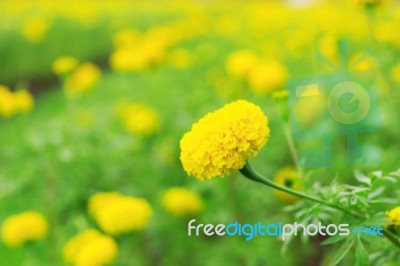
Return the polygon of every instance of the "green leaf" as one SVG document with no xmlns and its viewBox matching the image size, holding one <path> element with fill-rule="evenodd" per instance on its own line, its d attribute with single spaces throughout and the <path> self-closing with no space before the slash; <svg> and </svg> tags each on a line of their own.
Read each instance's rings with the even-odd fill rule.
<svg viewBox="0 0 400 266">
<path fill-rule="evenodd" d="M 328 245 L 339 242 L 345 239 L 347 237 L 343 236 L 342 236 L 338 234 L 328 238 L 321 242 L 321 245 Z"/>
<path fill-rule="evenodd" d="M 357 242 L 357 245 L 355 253 L 355 257 L 356 265 L 359 266 L 368 266 L 370 265 L 369 260 L 369 255 L 367 251 L 364 247 L 360 238 L 359 238 Z"/>
<path fill-rule="evenodd" d="M 339 248 L 333 256 L 331 260 L 330 261 L 329 265 L 333 266 L 338 264 L 346 255 L 350 250 L 354 243 L 355 238 L 350 238 L 339 247 Z"/>
<path fill-rule="evenodd" d="M 371 185 L 371 179 L 369 178 L 359 171 L 356 170 L 354 173 L 356 179 L 361 183 L 363 183 L 369 186 Z"/>
</svg>

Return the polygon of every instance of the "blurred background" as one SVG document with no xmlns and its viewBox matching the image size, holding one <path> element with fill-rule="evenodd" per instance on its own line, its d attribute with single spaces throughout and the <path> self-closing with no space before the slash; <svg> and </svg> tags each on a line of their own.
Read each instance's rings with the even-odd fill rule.
<svg viewBox="0 0 400 266">
<path fill-rule="evenodd" d="M 201 223 L 229 223 L 235 221 L 254 223 L 293 222 L 293 215 L 285 208 L 297 200 L 274 194 L 270 189 L 250 182 L 234 172 L 230 177 L 201 182 L 185 173 L 179 159 L 179 140 L 192 124 L 204 115 L 236 99 L 246 99 L 259 105 L 268 116 L 271 132 L 267 145 L 252 162 L 259 171 L 272 178 L 282 169 L 296 168 L 296 160 L 291 153 L 286 84 L 287 79 L 340 72 L 369 70 L 376 75 L 379 93 L 382 124 L 380 131 L 365 136 L 366 141 L 381 148 L 381 162 L 365 165 L 349 165 L 346 161 L 346 140 L 340 137 L 334 142 L 334 168 L 307 170 L 308 184 L 328 184 L 335 178 L 343 183 L 352 184 L 354 167 L 363 171 L 381 170 L 388 173 L 398 169 L 399 134 L 400 38 L 400 4 L 395 0 L 287 1 L 41 1 L 1 0 L 0 5 L 0 221 L 3 225 L 3 240 L 0 244 L 0 264 L 9 265 L 234 265 L 326 265 L 334 248 L 319 245 L 321 238 L 304 241 L 299 238 L 284 244 L 277 238 L 259 237 L 247 242 L 243 237 L 187 237 L 187 222 L 194 217 Z M 153 211 L 145 226 L 119 234 L 109 234 L 97 217 L 87 210 L 93 195 L 111 190 L 125 196 L 145 199 Z M 66 255 L 65 246 L 72 237 L 92 227 L 105 235 L 111 235 L 117 248 L 112 260 L 90 264 L 79 264 L 73 255 Z M 40 213 L 45 218 L 48 228 L 39 241 L 32 241 L 23 233 L 30 230 L 31 224 L 15 228 L 21 243 L 16 247 L 5 239 L 7 218 L 30 210 Z M 309 102 L 298 111 L 306 123 L 314 123 L 319 119 L 314 115 L 321 107 L 318 103 Z M 172 194 L 170 202 L 165 193 L 174 187 L 182 187 L 194 194 Z M 387 193 L 399 200 L 398 187 L 391 187 Z M 82 253 L 102 255 L 102 247 Z M 351 255 L 343 265 L 351 265 Z M 112 201 L 108 197 L 100 206 Z M 312 188 L 303 183 L 303 190 Z"/>
</svg>

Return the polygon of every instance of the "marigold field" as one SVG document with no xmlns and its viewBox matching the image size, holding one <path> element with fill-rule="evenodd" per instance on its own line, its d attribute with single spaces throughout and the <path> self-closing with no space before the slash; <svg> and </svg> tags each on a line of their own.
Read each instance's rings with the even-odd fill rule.
<svg viewBox="0 0 400 266">
<path fill-rule="evenodd" d="M 378 265 L 391 266 L 400 265 L 400 4 L 395 0 L 286 0 L 244 1 L 110 1 L 2 0 L 0 7 L 0 265 L 9 266 L 76 265 L 80 266 L 233 265 Z M 344 134 L 332 133 L 328 150 L 313 158 L 320 163 L 330 162 L 328 167 L 306 167 L 302 151 L 313 143 L 299 143 L 298 125 L 306 132 L 326 132 L 333 124 L 323 119 L 332 108 L 327 91 L 315 94 L 315 84 L 305 86 L 302 94 L 313 97 L 293 103 L 291 86 L 302 77 L 342 77 L 340 73 L 356 73 L 375 93 L 368 102 L 373 117 L 356 128 L 344 125 L 360 136 L 355 142 Z M 347 224 L 351 230 L 364 227 L 364 231 L 347 235 L 307 235 L 300 229 L 283 241 L 280 236 L 242 235 L 207 236 L 201 228 L 199 235 L 189 234 L 188 222 L 196 218 L 195 224 L 294 224 Z M 361 98 L 342 97 L 339 102 L 349 106 L 344 112 L 350 113 L 362 105 Z M 368 149 L 348 153 L 353 145 L 366 144 Z M 366 227 L 380 228 L 381 235 L 369 235 Z M 310 133 L 307 140 L 313 142 L 315 135 Z"/>
</svg>

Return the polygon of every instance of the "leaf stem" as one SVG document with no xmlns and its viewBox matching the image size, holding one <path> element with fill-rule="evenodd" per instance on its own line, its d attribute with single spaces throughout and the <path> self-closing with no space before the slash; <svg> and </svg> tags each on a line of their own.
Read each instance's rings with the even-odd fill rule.
<svg viewBox="0 0 400 266">
<path fill-rule="evenodd" d="M 355 218 L 359 219 L 363 219 L 367 218 L 363 215 L 355 212 L 350 211 L 346 209 L 324 200 L 304 193 L 299 191 L 294 190 L 284 186 L 279 185 L 275 183 L 269 179 L 256 172 L 251 166 L 249 162 L 247 161 L 244 167 L 239 170 L 245 177 L 251 180 L 256 182 L 261 183 L 270 187 L 299 197 L 305 199 L 322 204 L 341 211 Z M 397 247 L 400 248 L 400 239 L 396 237 L 396 236 L 386 229 L 384 229 L 383 232 L 384 236 Z"/>
<path fill-rule="evenodd" d="M 253 181 L 261 183 L 271 187 L 278 190 L 291 194 L 295 196 L 309 200 L 334 208 L 354 217 L 359 218 L 363 218 L 363 216 L 357 213 L 352 212 L 334 204 L 313 196 L 305 194 L 305 193 L 291 189 L 287 187 L 279 185 L 267 178 L 261 175 L 254 170 L 251 166 L 248 161 L 247 161 L 244 167 L 240 171 L 244 176 Z"/>
</svg>

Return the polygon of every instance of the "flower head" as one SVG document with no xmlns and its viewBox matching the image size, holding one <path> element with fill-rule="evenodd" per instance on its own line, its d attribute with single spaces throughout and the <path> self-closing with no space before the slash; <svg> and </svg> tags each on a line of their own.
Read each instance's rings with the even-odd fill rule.
<svg viewBox="0 0 400 266">
<path fill-rule="evenodd" d="M 38 240 L 43 239 L 47 235 L 48 231 L 48 225 L 47 221 L 42 214 L 34 211 L 27 211 L 10 217 L 5 220 L 2 226 L 1 233 L 3 241 L 7 246 L 14 247 L 19 246 L 29 241 Z"/>
<path fill-rule="evenodd" d="M 244 165 L 246 160 L 256 155 L 261 148 L 266 144 L 269 134 L 268 119 L 263 112 L 260 107 L 244 100 L 239 100 L 226 105 L 222 108 L 208 114 L 193 125 L 191 131 L 185 134 L 181 140 L 180 144 L 181 152 L 180 158 L 184 169 L 188 174 L 196 177 L 201 180 L 210 179 L 214 177 L 228 175 L 231 171 L 241 169 Z"/>
<path fill-rule="evenodd" d="M 396 226 L 400 226 L 400 206 L 399 206 L 397 207 L 396 207 L 391 210 L 386 212 L 387 218 L 392 224 Z"/>
<path fill-rule="evenodd" d="M 181 187 L 175 187 L 167 190 L 164 194 L 162 200 L 163 205 L 166 210 L 171 213 L 175 215 L 180 215 L 195 214 L 199 213 L 202 209 L 202 201 L 200 197 L 195 193 L 185 188 Z"/>
<path fill-rule="evenodd" d="M 122 107 L 120 111 L 120 118 L 127 131 L 137 134 L 142 135 L 150 135 L 154 133 L 159 129 L 160 125 L 160 119 L 158 113 L 153 108 L 142 103 L 134 103 L 129 105 Z"/>
<path fill-rule="evenodd" d="M 267 94 L 282 88 L 286 81 L 288 74 L 286 69 L 284 65 L 278 61 L 271 61 L 267 62 L 258 64 L 252 68 L 250 74 L 249 72 L 248 81 L 250 86 L 253 91 L 260 94 Z"/>
<path fill-rule="evenodd" d="M 78 65 L 78 61 L 76 58 L 68 56 L 60 56 L 62 57 L 58 57 L 54 62 L 52 66 L 52 70 L 55 74 L 60 75 L 62 75 L 70 72 Z"/>
<path fill-rule="evenodd" d="M 23 25 L 22 34 L 26 39 L 32 43 L 40 43 L 44 38 L 49 27 L 49 24 L 45 21 L 41 19 L 37 18 L 33 18 L 26 21 L 27 22 Z"/>
<path fill-rule="evenodd" d="M 26 113 L 30 112 L 33 109 L 34 105 L 34 100 L 32 95 L 29 91 L 25 90 L 19 90 L 14 93 L 14 99 L 17 110 L 22 113 Z"/>
<path fill-rule="evenodd" d="M 100 79 L 101 73 L 100 69 L 95 65 L 91 63 L 83 63 L 74 70 L 71 75 L 67 81 L 66 88 L 66 94 L 71 95 L 78 94 L 90 90 L 98 81 Z"/>
<path fill-rule="evenodd" d="M 291 167 L 286 167 L 282 169 L 275 175 L 274 182 L 282 186 L 284 186 L 294 190 L 299 190 L 303 189 L 301 184 L 300 179 L 296 171 Z M 280 199 L 283 201 L 288 202 L 294 202 L 298 200 L 299 198 L 291 194 L 278 190 L 274 190 L 275 195 Z"/>
<path fill-rule="evenodd" d="M 148 225 L 152 212 L 152 208 L 146 200 L 142 198 L 137 198 L 123 195 L 117 192 L 102 192 L 96 194 L 90 198 L 89 205 L 89 212 L 99 225 L 101 229 L 105 231 L 106 233 L 116 235 L 129 232 L 131 231 L 144 229 Z"/>
<path fill-rule="evenodd" d="M 11 117 L 17 113 L 17 107 L 15 103 L 14 96 L 13 94 L 8 87 L 1 85 L 0 86 L 0 117 L 10 118 Z"/>
<path fill-rule="evenodd" d="M 114 260 L 118 252 L 118 248 L 116 243 L 113 238 L 102 234 L 96 230 L 92 229 L 89 229 L 85 231 L 80 233 L 69 240 L 65 245 L 63 250 L 63 254 L 66 261 L 74 265 L 83 266 L 98 266 L 107 265 Z"/>
<path fill-rule="evenodd" d="M 241 51 L 237 51 L 233 53 L 227 58 L 226 63 L 226 69 L 228 74 L 235 78 L 241 79 L 245 79 L 253 67 L 258 63 L 258 59 L 256 55 L 252 52 L 250 51 L 245 50 Z"/>
</svg>

